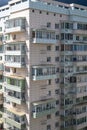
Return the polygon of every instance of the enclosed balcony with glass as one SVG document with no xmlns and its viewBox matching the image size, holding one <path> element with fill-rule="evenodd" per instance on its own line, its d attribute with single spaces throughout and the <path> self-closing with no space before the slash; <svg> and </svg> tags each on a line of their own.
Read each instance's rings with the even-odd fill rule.
<svg viewBox="0 0 87 130">
<path fill-rule="evenodd" d="M 57 78 L 56 71 L 56 67 L 52 65 L 42 65 L 40 66 L 32 66 L 32 78 L 34 81 L 38 80 L 42 80 L 53 79 Z"/>
<path fill-rule="evenodd" d="M 72 33 L 73 29 L 73 23 L 72 22 L 64 21 L 66 22 L 61 22 L 61 32 L 64 33 Z"/>
<path fill-rule="evenodd" d="M 20 104 L 21 104 L 25 102 L 25 92 L 17 92 L 16 90 L 14 91 L 9 89 L 5 87 L 5 96 L 7 99 L 8 100 L 13 103 Z"/>
<path fill-rule="evenodd" d="M 6 31 L 5 29 L 6 33 L 22 32 L 25 31 L 26 23 L 26 19 L 23 17 L 17 17 L 19 18 L 10 19 L 6 21 Z"/>
<path fill-rule="evenodd" d="M 3 33 L 3 30 L 1 26 L 0 28 L 0 35 L 4 34 Z"/>
<path fill-rule="evenodd" d="M 32 43 L 45 44 L 56 44 L 57 43 L 57 39 L 56 36 L 55 31 L 53 31 L 45 29 L 40 29 L 36 30 L 33 30 L 32 33 Z"/>
<path fill-rule="evenodd" d="M 25 86 L 26 88 L 25 83 L 25 78 L 20 76 L 14 76 L 16 75 L 11 76 L 13 75 L 6 77 L 5 76 L 4 86 L 8 89 L 18 92 L 22 92 L 25 91 Z"/>
<path fill-rule="evenodd" d="M 26 51 L 25 44 L 24 42 L 17 42 L 15 43 L 9 43 L 5 44 L 4 48 L 5 50 L 5 55 L 19 55 L 22 56 L 20 55 L 25 55 Z"/>
<path fill-rule="evenodd" d="M 22 68 L 23 67 L 24 68 L 26 64 L 25 63 L 25 56 L 24 55 L 20 55 L 14 54 L 16 55 L 5 55 L 5 66 L 13 67 L 18 68 Z"/>
<path fill-rule="evenodd" d="M 76 34 L 78 34 L 82 35 L 82 34 L 86 35 L 87 33 L 87 24 L 86 23 L 82 23 L 78 22 L 76 25 L 76 28 L 75 28 L 73 33 Z"/>
<path fill-rule="evenodd" d="M 26 118 L 25 113 L 18 110 L 19 111 L 14 110 L 14 108 L 10 108 L 6 110 L 7 117 L 5 119 L 5 123 L 9 124 L 8 125 L 8 128 L 12 128 L 14 128 L 10 130 L 23 130 L 26 128 L 26 124 L 25 120 Z M 9 130 L 11 129 L 9 129 L 7 129 Z"/>
<path fill-rule="evenodd" d="M 1 75 L 3 70 L 4 72 L 4 67 L 3 63 L 0 63 L 0 73 Z"/>
<path fill-rule="evenodd" d="M 3 37 L 4 36 L 0 35 L 0 45 L 4 44 L 3 43 Z"/>
<path fill-rule="evenodd" d="M 1 72 L 0 77 L 0 83 L 3 83 L 3 80 L 4 78 Z"/>
<path fill-rule="evenodd" d="M 57 109 L 56 104 L 56 100 L 54 99 L 49 99 L 47 100 L 37 101 L 32 103 L 32 114 L 33 118 L 40 118 L 49 114 L 50 114 L 54 113 Z"/>
<path fill-rule="evenodd" d="M 73 34 L 69 33 L 61 33 L 61 40 L 62 44 L 73 44 Z"/>
</svg>

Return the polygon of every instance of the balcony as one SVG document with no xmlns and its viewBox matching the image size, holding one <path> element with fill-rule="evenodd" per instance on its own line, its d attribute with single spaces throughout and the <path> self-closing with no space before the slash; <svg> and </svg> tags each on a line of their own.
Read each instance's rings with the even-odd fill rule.
<svg viewBox="0 0 87 130">
<path fill-rule="evenodd" d="M 32 113 L 33 118 L 40 118 L 49 114 L 53 114 L 52 113 L 56 112 L 57 109 L 56 104 L 56 100 L 54 99 L 49 99 L 47 100 L 39 101 L 32 103 L 32 110 L 33 108 Z"/>
<path fill-rule="evenodd" d="M 5 81 L 4 85 L 7 89 L 12 90 L 18 92 L 23 92 L 25 89 L 25 78 L 17 76 L 9 76 L 11 77 L 6 77 L 6 83 Z"/>
<path fill-rule="evenodd" d="M 7 97 L 5 98 L 11 102 L 18 104 L 26 103 L 25 102 L 25 92 L 17 92 L 16 88 L 14 91 L 7 88 L 9 87 L 6 87 L 5 89 L 5 95 L 3 96 Z"/>
<path fill-rule="evenodd" d="M 0 85 L 2 85 L 3 81 L 3 76 L 1 72 L 0 77 Z"/>
<path fill-rule="evenodd" d="M 19 17 L 20 18 L 11 19 L 7 20 L 6 23 L 6 28 L 5 33 L 11 33 L 24 32 L 25 30 L 25 22 L 26 22 L 25 18 Z"/>
<path fill-rule="evenodd" d="M 36 30 L 32 32 L 32 43 L 43 44 L 56 44 L 57 42 L 57 41 L 56 37 L 55 32 L 47 30 Z"/>
<path fill-rule="evenodd" d="M 0 105 L 4 104 L 3 103 L 3 92 L 0 92 Z"/>
<path fill-rule="evenodd" d="M 3 43 L 3 37 L 4 36 L 0 35 L 0 45 L 4 44 Z"/>
<path fill-rule="evenodd" d="M 18 110 L 16 110 L 13 108 L 9 108 L 8 110 L 7 108 L 7 112 L 6 123 L 7 123 L 11 126 L 13 126 L 21 130 L 24 130 L 25 126 L 26 128 L 25 119 L 25 113 Z"/>
<path fill-rule="evenodd" d="M 17 55 L 22 56 L 20 55 L 25 55 L 26 52 L 25 47 L 25 43 L 23 42 L 14 42 L 16 43 L 11 43 L 5 44 L 5 55 Z"/>
<path fill-rule="evenodd" d="M 17 68 L 24 68 L 26 64 L 25 63 L 25 56 L 23 55 L 19 55 L 15 54 L 17 55 L 13 55 L 9 54 L 11 55 L 5 55 L 5 66 Z"/>
<path fill-rule="evenodd" d="M 0 104 L 0 120 L 4 112 L 4 109 L 3 104 Z"/>
<path fill-rule="evenodd" d="M 43 65 L 39 66 L 33 66 L 32 69 L 32 78 L 34 81 L 38 80 L 42 80 L 53 79 L 57 78 L 56 71 L 56 67 L 51 65 L 47 65 L 49 66 L 45 65 L 41 66 Z"/>
<path fill-rule="evenodd" d="M 21 130 L 24 130 L 25 126 L 26 128 L 25 121 L 22 121 L 23 118 L 25 118 L 25 116 L 23 112 L 19 117 L 19 115 L 15 115 L 18 113 L 14 114 L 14 112 L 12 111 L 7 110 L 9 111 L 11 115 L 7 115 L 9 116 L 5 119 L 6 123 L 10 124 L 10 126 L 13 126 Z M 20 112 L 19 111 L 19 113 L 20 113 Z"/>
<path fill-rule="evenodd" d="M 3 71 L 4 69 L 3 63 L 0 63 L 0 71 Z"/>
<path fill-rule="evenodd" d="M 3 31 L 1 26 L 0 29 L 0 35 L 3 35 Z"/>
</svg>

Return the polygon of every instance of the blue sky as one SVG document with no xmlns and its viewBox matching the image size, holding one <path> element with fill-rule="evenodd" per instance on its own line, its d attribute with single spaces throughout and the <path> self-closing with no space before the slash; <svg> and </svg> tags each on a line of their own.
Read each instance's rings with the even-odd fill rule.
<svg viewBox="0 0 87 130">
<path fill-rule="evenodd" d="M 75 3 L 87 6 L 87 0 L 55 0 L 58 1 L 68 3 Z M 10 0 L 0 0 L 0 6 L 5 4 Z"/>
<path fill-rule="evenodd" d="M 87 0 L 55 0 L 58 1 L 68 3 L 74 3 L 87 6 Z"/>
</svg>

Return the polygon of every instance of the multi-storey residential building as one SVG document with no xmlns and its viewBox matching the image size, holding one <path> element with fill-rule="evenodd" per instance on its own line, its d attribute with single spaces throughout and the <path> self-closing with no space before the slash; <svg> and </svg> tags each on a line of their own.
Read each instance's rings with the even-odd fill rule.
<svg viewBox="0 0 87 130">
<path fill-rule="evenodd" d="M 81 5 L 73 4 L 66 4 L 53 0 L 10 0 L 7 5 L 0 7 L 0 129 L 3 130 L 87 130 L 87 8 Z"/>
</svg>

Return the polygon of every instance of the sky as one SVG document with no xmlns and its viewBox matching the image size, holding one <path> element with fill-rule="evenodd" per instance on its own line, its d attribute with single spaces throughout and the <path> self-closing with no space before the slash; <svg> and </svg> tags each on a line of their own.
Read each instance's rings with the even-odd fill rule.
<svg viewBox="0 0 87 130">
<path fill-rule="evenodd" d="M 68 3 L 71 4 L 69 3 L 74 3 L 87 6 L 87 0 L 55 0 L 61 2 Z"/>
<path fill-rule="evenodd" d="M 87 0 L 56 0 L 56 1 L 68 3 L 74 3 L 87 6 Z M 7 3 L 8 3 L 9 0 L 0 0 L 0 6 L 5 5 Z"/>
</svg>

